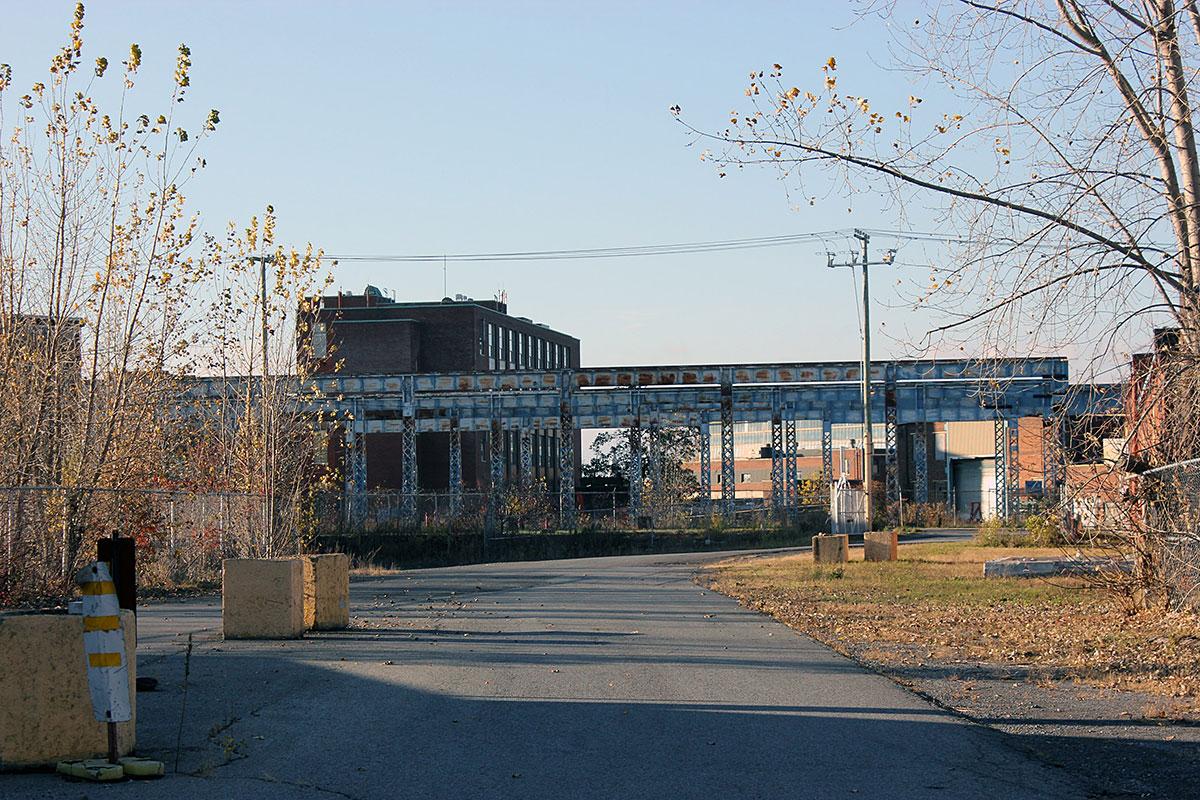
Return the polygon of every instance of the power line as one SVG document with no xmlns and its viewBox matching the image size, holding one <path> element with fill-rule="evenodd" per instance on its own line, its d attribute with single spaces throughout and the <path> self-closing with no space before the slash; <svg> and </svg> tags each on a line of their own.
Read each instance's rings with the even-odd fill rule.
<svg viewBox="0 0 1200 800">
<path fill-rule="evenodd" d="M 325 258 L 342 262 L 402 263 L 433 263 L 464 262 L 549 261 L 645 257 L 671 255 L 697 254 L 790 246 L 853 236 L 853 229 L 836 229 L 824 231 L 737 239 L 616 247 L 498 252 L 414 254 L 325 254 Z M 1010 239 L 993 239 L 955 235 L 936 232 L 881 229 L 863 229 L 869 234 L 900 241 L 982 245 L 1020 249 L 1056 249 L 1056 245 Z"/>
<path fill-rule="evenodd" d="M 442 254 L 325 254 L 325 258 L 348 261 L 416 263 L 514 261 L 559 260 L 634 257 L 700 253 L 795 245 L 850 235 L 849 229 L 797 234 L 711 241 L 618 247 L 551 250 Z"/>
</svg>

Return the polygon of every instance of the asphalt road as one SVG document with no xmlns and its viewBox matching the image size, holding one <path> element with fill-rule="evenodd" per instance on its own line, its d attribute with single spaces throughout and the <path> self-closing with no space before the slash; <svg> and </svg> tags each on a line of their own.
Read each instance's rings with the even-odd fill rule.
<svg viewBox="0 0 1200 800">
<path fill-rule="evenodd" d="M 352 583 L 353 629 L 284 642 L 222 642 L 217 600 L 164 603 L 142 609 L 138 671 L 159 678 L 161 691 L 139 695 L 139 752 L 174 764 L 181 713 L 183 654 L 188 631 L 195 633 L 189 687 L 179 746 L 179 773 L 154 783 L 90 786 L 40 774 L 0 776 L 1 798 L 353 798 L 622 798 L 1084 798 L 1068 777 L 1005 745 L 1000 735 L 951 715 L 814 642 L 691 582 L 696 567 L 714 555 L 630 557 L 430 569 Z"/>
</svg>

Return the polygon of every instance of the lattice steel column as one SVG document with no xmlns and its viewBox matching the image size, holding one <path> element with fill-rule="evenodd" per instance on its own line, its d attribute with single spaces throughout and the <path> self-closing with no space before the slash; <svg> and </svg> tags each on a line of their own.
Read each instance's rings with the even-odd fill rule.
<svg viewBox="0 0 1200 800">
<path fill-rule="evenodd" d="M 996 516 L 1002 519 L 1007 518 L 1009 512 L 1008 505 L 1008 492 L 1007 461 L 1009 452 L 1008 435 L 1008 422 L 1002 417 L 996 416 L 994 426 L 994 483 Z"/>
<path fill-rule="evenodd" d="M 628 434 L 630 453 L 629 473 L 627 477 L 629 485 L 629 513 L 635 526 L 638 518 L 643 513 L 643 485 L 644 479 L 642 457 L 641 431 L 639 422 L 635 421 L 634 425 L 629 429 Z"/>
<path fill-rule="evenodd" d="M 1064 497 L 1063 486 L 1065 479 L 1065 467 L 1067 451 L 1067 441 L 1066 436 L 1067 426 L 1060 413 L 1048 419 L 1043 423 L 1050 425 L 1044 432 L 1045 447 L 1048 459 L 1046 470 L 1048 480 L 1047 491 L 1053 485 L 1053 496 L 1058 502 Z"/>
<path fill-rule="evenodd" d="M 913 445 L 914 479 L 915 483 L 914 490 L 914 500 L 919 503 L 927 503 L 929 494 L 927 443 L 927 422 L 917 422 L 915 426 Z"/>
<path fill-rule="evenodd" d="M 736 485 L 734 450 L 734 422 L 732 380 L 730 375 L 723 375 L 721 389 L 721 508 L 724 517 L 732 518 L 735 510 L 736 492 Z"/>
<path fill-rule="evenodd" d="M 838 478 L 834 476 L 833 464 L 832 441 L 832 427 L 831 422 L 827 419 L 822 419 L 822 433 L 821 437 L 822 457 L 822 468 L 824 480 L 826 488 L 836 482 Z"/>
<path fill-rule="evenodd" d="M 1060 523 L 1064 532 L 1071 529 L 1073 511 L 1069 492 L 1067 470 L 1071 454 L 1070 422 L 1065 407 L 1054 416 L 1053 434 L 1055 454 L 1053 460 L 1055 471 L 1055 501 L 1059 509 Z"/>
<path fill-rule="evenodd" d="M 886 473 L 886 495 L 889 503 L 898 502 L 900 495 L 897 443 L 897 417 L 896 386 L 894 369 L 890 364 L 886 373 L 885 396 L 885 437 L 886 453 L 885 457 Z"/>
<path fill-rule="evenodd" d="M 787 458 L 786 463 L 786 492 L 788 509 L 796 509 L 799 505 L 799 492 L 797 459 L 798 455 L 798 447 L 796 429 L 796 422 L 794 418 L 790 418 L 785 421 L 785 433 L 786 441 L 785 445 Z"/>
<path fill-rule="evenodd" d="M 451 421 L 449 437 L 449 510 L 452 516 L 458 516 L 462 514 L 463 506 L 462 452 L 461 435 L 458 419 L 454 417 Z"/>
<path fill-rule="evenodd" d="M 657 420 L 652 420 L 648 433 L 648 458 L 649 496 L 648 500 L 649 512 L 656 525 L 659 517 L 663 510 L 663 470 L 661 429 Z"/>
<path fill-rule="evenodd" d="M 575 456 L 574 445 L 575 424 L 574 420 L 571 389 L 571 373 L 567 371 L 562 373 L 562 384 L 559 421 L 559 484 L 560 506 L 560 524 L 564 529 L 573 530 L 576 526 L 577 511 L 576 507 L 574 461 Z"/>
<path fill-rule="evenodd" d="M 402 387 L 403 394 L 402 419 L 402 492 L 401 515 L 410 520 L 417 516 L 419 490 L 417 468 L 415 404 L 413 376 L 405 376 Z"/>
<path fill-rule="evenodd" d="M 778 415 L 774 415 L 771 424 L 771 448 L 772 452 L 771 469 L 771 482 L 772 488 L 771 507 L 776 518 L 782 518 L 785 505 L 786 495 L 785 474 L 784 436 L 782 419 Z"/>
<path fill-rule="evenodd" d="M 529 429 L 522 427 L 519 432 L 520 468 L 520 484 L 523 489 L 528 490 L 533 487 L 533 449 L 532 434 Z"/>
<path fill-rule="evenodd" d="M 709 423 L 704 422 L 699 425 L 699 438 L 700 488 L 701 497 L 706 506 L 711 501 L 712 491 L 711 456 L 711 433 Z"/>
<path fill-rule="evenodd" d="M 1020 504 L 1020 471 L 1019 448 L 1019 419 L 1014 419 L 1009 421 L 1008 436 L 1008 450 L 1006 462 L 1007 470 L 1007 507 L 1010 516 L 1019 517 L 1021 511 Z"/>
<path fill-rule="evenodd" d="M 490 482 L 487 510 L 486 530 L 494 533 L 499 522 L 499 513 L 504 481 L 504 454 L 503 429 L 500 419 L 492 418 L 490 425 L 490 429 L 488 438 Z"/>
<path fill-rule="evenodd" d="M 404 417 L 402 424 L 402 492 L 401 515 L 407 519 L 412 519 L 417 516 L 418 484 L 416 444 L 416 422 L 415 417 Z"/>
<path fill-rule="evenodd" d="M 364 423 L 360 418 L 361 411 L 355 406 L 354 419 L 348 420 L 345 425 L 346 440 L 344 455 L 345 459 L 344 472 L 345 485 L 347 526 L 352 529 L 360 527 L 365 522 L 367 496 L 366 436 L 357 429 Z"/>
</svg>

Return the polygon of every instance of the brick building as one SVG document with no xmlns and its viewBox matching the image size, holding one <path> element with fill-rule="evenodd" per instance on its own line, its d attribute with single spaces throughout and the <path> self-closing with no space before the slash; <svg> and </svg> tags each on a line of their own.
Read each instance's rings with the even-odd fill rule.
<svg viewBox="0 0 1200 800">
<path fill-rule="evenodd" d="M 579 367 L 580 340 L 527 318 L 509 316 L 506 302 L 491 300 L 478 301 L 461 295 L 438 302 L 395 302 L 370 285 L 360 294 L 340 293 L 322 297 L 316 310 L 299 329 L 311 337 L 310 371 L 317 373 L 347 375 L 474 372 L 565 369 Z M 367 486 L 370 491 L 400 491 L 402 479 L 401 433 L 372 433 L 366 439 Z M 420 433 L 417 438 L 418 481 L 421 492 L 446 492 L 449 484 L 449 433 Z M 490 478 L 487 460 L 487 433 L 462 433 L 462 474 L 465 491 L 487 490 Z M 533 431 L 533 477 L 556 489 L 558 474 L 558 444 L 556 431 Z M 520 461 L 518 436 L 506 431 L 504 445 L 506 479 L 517 477 Z M 330 465 L 342 465 L 343 437 L 331 437 L 328 456 Z M 576 431 L 575 456 L 578 475 L 580 444 Z"/>
</svg>

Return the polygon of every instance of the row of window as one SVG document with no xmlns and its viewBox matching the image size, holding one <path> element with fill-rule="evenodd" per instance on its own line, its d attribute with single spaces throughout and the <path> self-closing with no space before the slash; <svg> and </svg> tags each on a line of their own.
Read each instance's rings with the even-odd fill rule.
<svg viewBox="0 0 1200 800">
<path fill-rule="evenodd" d="M 762 448 L 771 447 L 771 422 L 734 422 L 734 459 L 759 458 Z M 796 420 L 797 450 L 803 453 L 821 452 L 822 426 L 819 421 L 807 420 Z M 862 425 L 854 423 L 836 423 L 831 426 L 832 449 L 851 447 L 851 441 L 861 446 L 862 438 Z M 720 423 L 711 423 L 710 428 L 710 451 L 714 459 L 720 459 Z M 872 427 L 874 443 L 877 449 L 884 447 L 885 427 L 884 423 L 874 423 Z"/>
<path fill-rule="evenodd" d="M 480 355 L 488 357 L 488 370 L 506 370 L 525 369 L 538 370 L 571 368 L 571 353 L 569 347 L 533 335 L 487 323 L 480 340 Z"/>
</svg>

